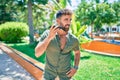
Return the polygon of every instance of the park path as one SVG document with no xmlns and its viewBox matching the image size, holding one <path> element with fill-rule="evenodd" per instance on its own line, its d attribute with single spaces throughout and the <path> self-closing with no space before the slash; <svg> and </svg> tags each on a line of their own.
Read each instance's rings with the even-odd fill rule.
<svg viewBox="0 0 120 80">
<path fill-rule="evenodd" d="M 35 80 L 32 76 L 31 74 L 30 74 L 22 67 L 10 57 L 4 52 L 0 49 L 0 80 Z"/>
<path fill-rule="evenodd" d="M 31 74 L 34 78 L 32 80 L 41 80 L 43 72 L 43 69 L 40 67 L 42 66 L 40 62 L 37 61 L 26 55 L 25 55 L 22 53 L 12 48 L 7 46 L 6 44 L 2 43 L 0 43 L 0 50 L 4 51 L 0 54 L 4 54 L 3 53 L 6 55 L 8 55 L 8 57 L 9 57 L 19 65 L 25 70 L 26 70 L 27 73 Z M 2 77 L 0 79 L 1 80 L 30 80 L 32 79 L 18 79 L 20 78 L 16 79 L 11 75 L 10 74 L 11 78 L 14 78 L 12 79 L 3 79 L 5 78 L 1 79 Z M 2 76 L 3 73 L 8 74 L 6 72 L 9 72 L 7 71 L 5 72 L 5 69 L 3 72 L 0 68 L 0 76 Z M 14 62 L 9 61 L 11 62 L 10 66 L 7 67 L 9 68 L 13 66 L 13 70 L 14 68 Z M 4 68 L 5 65 L 3 64 L 0 64 L 1 67 L 2 67 L 1 65 L 3 65 Z M 1 56 L 0 58 L 4 60 L 4 56 L 3 59 Z M 16 70 L 18 70 L 17 68 L 15 71 L 18 72 Z M 1 59 L 0 61 L 2 61 Z"/>
</svg>

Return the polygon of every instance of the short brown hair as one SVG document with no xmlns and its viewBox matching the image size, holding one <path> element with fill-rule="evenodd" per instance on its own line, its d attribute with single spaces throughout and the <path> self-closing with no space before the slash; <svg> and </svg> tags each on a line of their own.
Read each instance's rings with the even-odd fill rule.
<svg viewBox="0 0 120 80">
<path fill-rule="evenodd" d="M 62 16 L 63 15 L 72 15 L 73 12 L 69 9 L 63 9 L 59 10 L 56 14 L 56 18 L 58 18 Z"/>
</svg>

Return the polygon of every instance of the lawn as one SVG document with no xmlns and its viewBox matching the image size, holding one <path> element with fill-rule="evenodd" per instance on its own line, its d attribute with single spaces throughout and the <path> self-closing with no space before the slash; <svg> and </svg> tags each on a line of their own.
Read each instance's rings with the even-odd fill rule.
<svg viewBox="0 0 120 80">
<path fill-rule="evenodd" d="M 35 45 L 30 45 L 27 43 L 15 43 L 13 44 L 7 44 L 7 45 L 12 47 L 13 48 L 18 50 L 19 51 L 20 51 L 25 54 L 43 63 L 45 62 L 45 57 L 44 59 L 45 55 L 44 53 L 41 57 L 37 58 L 35 56 L 35 50 L 34 52 Z"/>
<path fill-rule="evenodd" d="M 81 52 L 81 59 L 79 67 L 80 67 L 78 71 L 77 70 L 77 74 L 74 77 L 75 80 L 120 80 L 120 58 L 118 57 L 114 57 L 110 56 L 100 55 L 93 53 L 87 52 L 83 50 Z M 34 46 L 31 46 L 26 43 L 17 43 L 15 44 L 7 44 L 10 46 L 24 53 L 37 60 L 43 63 L 45 62 L 45 58 L 44 60 L 45 55 L 43 55 L 39 58 L 36 58 L 34 54 L 35 53 L 34 50 Z"/>
</svg>

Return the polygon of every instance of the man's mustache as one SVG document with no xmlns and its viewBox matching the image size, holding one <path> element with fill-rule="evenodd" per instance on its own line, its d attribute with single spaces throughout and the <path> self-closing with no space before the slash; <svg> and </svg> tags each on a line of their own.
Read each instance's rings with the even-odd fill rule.
<svg viewBox="0 0 120 80">
<path fill-rule="evenodd" d="M 64 30 L 66 33 L 69 29 L 70 28 L 66 28 L 61 26 L 60 26 L 57 28 Z M 67 24 L 67 26 L 68 26 L 68 25 Z"/>
<path fill-rule="evenodd" d="M 65 26 L 70 26 L 70 24 L 66 24 Z"/>
</svg>

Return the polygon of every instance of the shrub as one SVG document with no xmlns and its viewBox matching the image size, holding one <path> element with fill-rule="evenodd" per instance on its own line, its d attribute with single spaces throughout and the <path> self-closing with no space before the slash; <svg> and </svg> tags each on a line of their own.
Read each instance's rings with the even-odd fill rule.
<svg viewBox="0 0 120 80">
<path fill-rule="evenodd" d="M 5 23 L 0 25 L 0 37 L 3 41 L 10 42 L 21 42 L 21 38 L 28 35 L 29 30 L 27 24 L 20 22 L 7 22 Z"/>
</svg>

